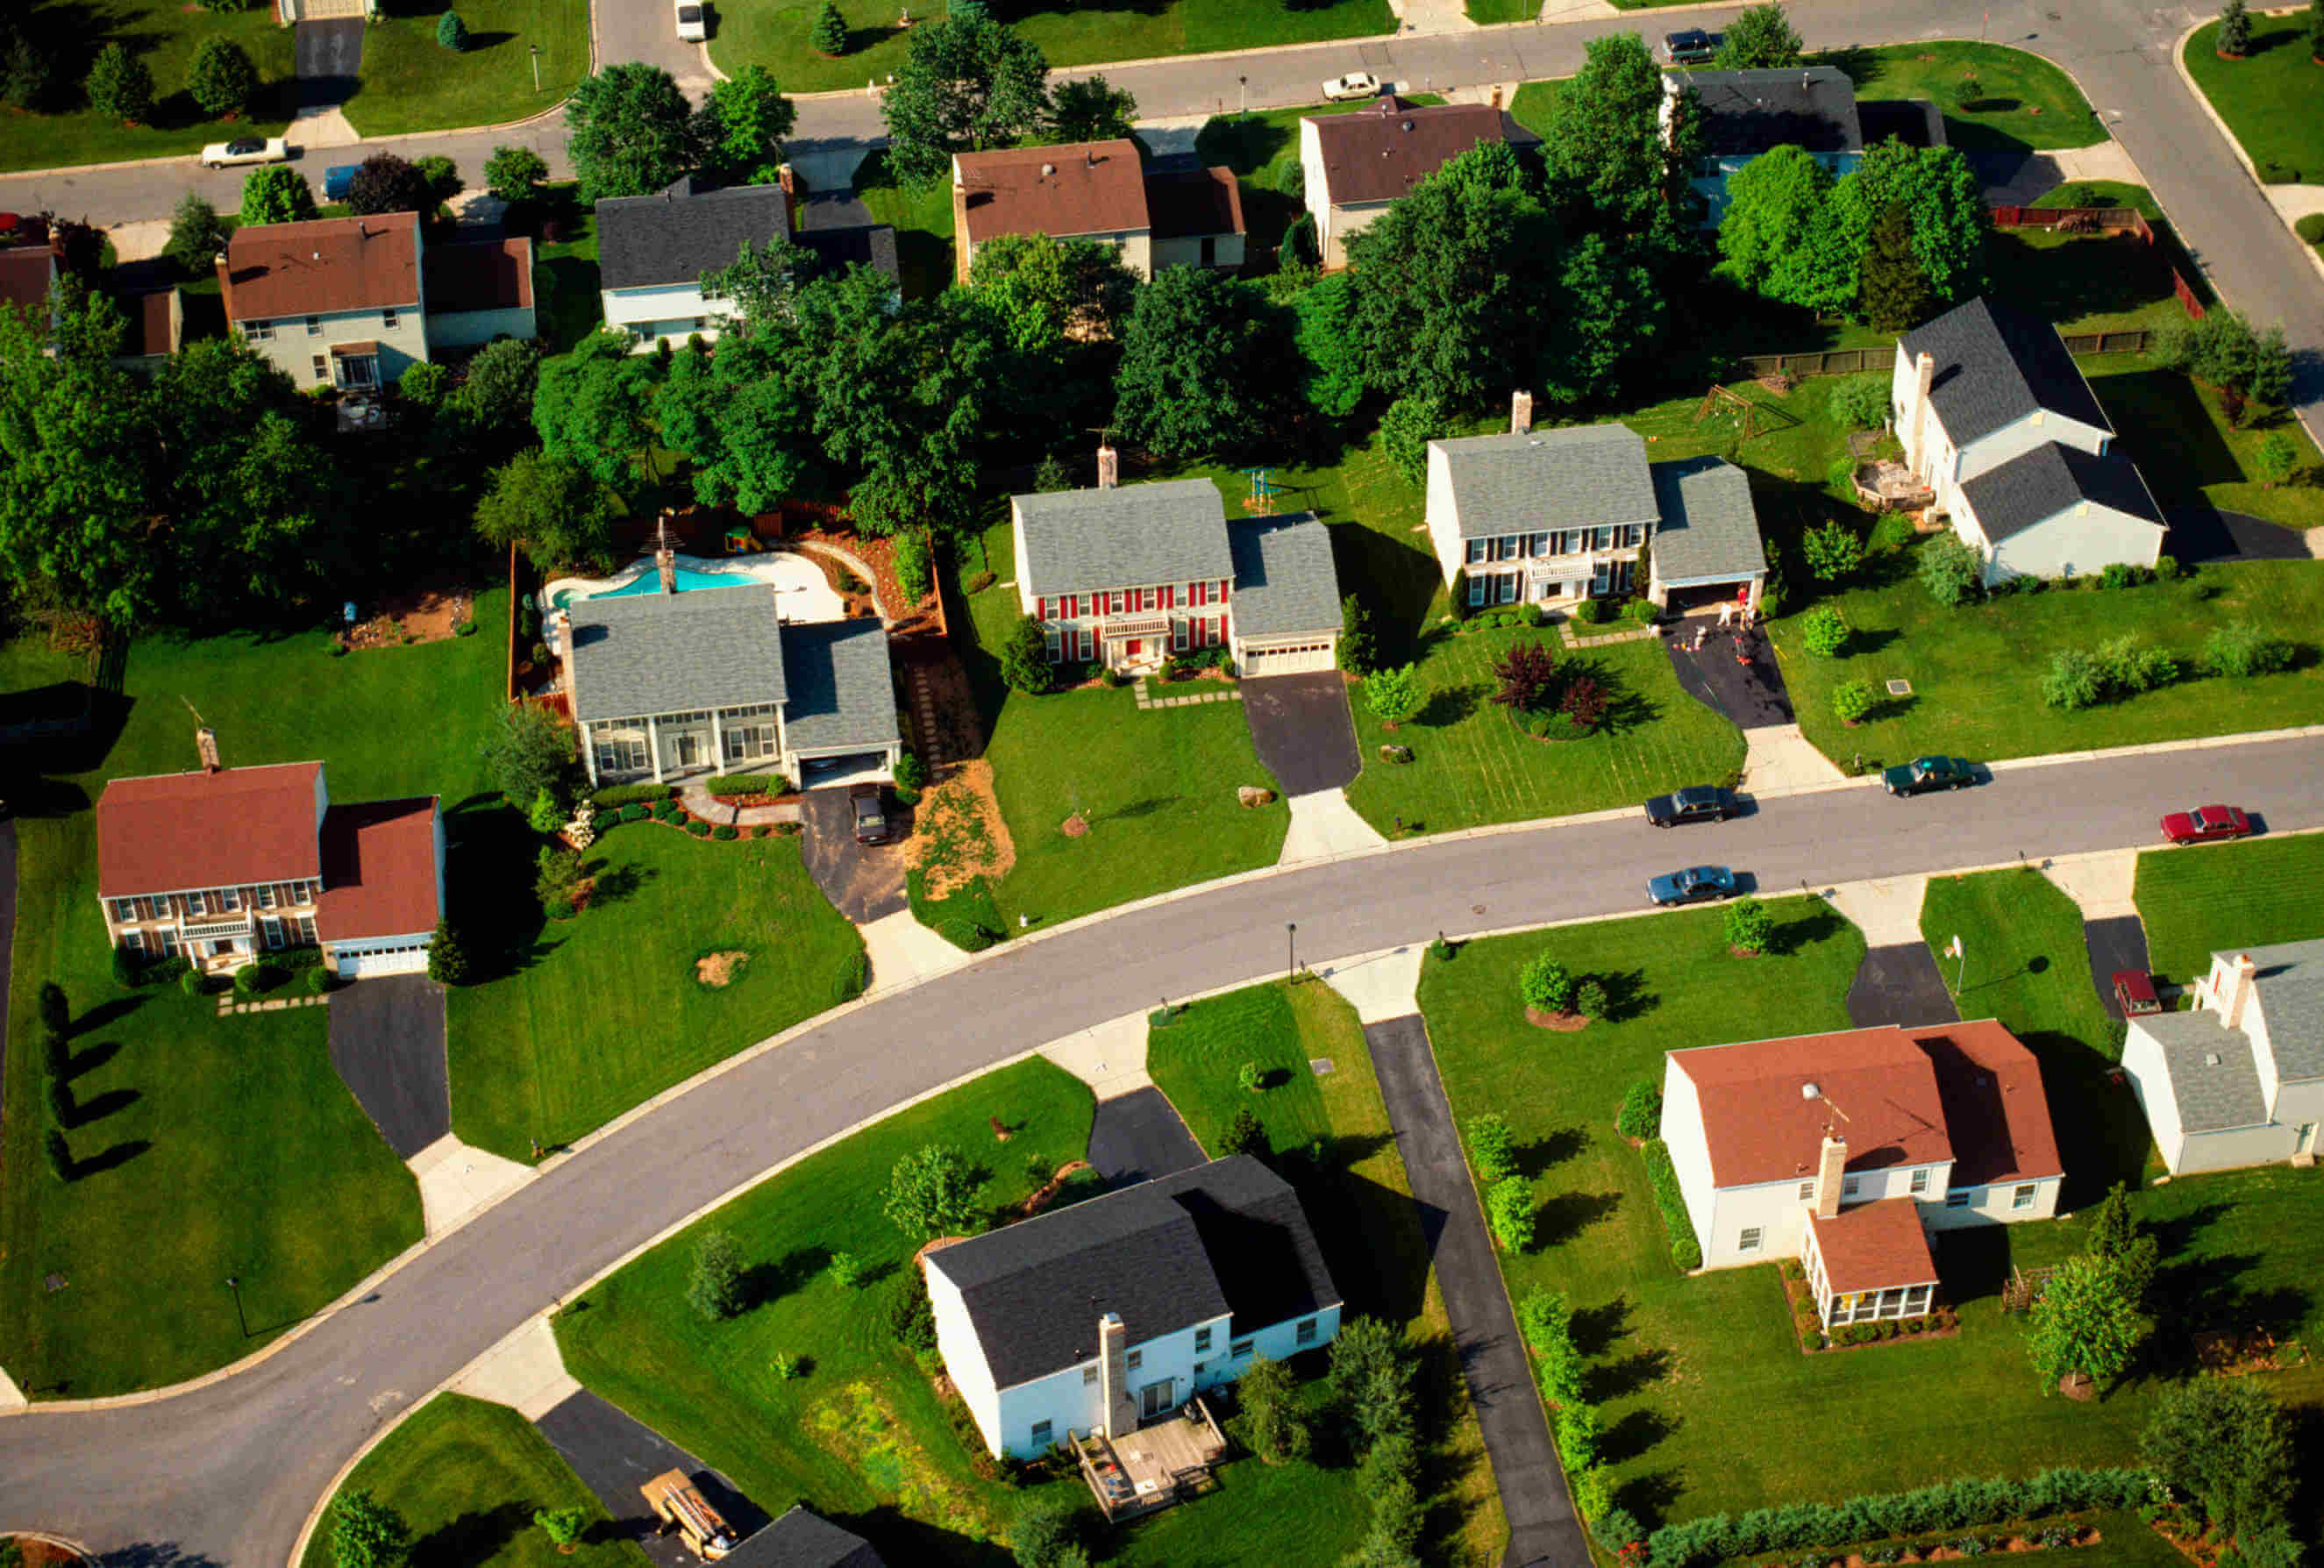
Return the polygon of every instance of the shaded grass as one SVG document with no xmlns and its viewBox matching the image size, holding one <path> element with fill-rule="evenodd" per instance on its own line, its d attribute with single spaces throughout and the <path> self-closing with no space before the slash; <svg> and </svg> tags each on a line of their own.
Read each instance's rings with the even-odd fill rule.
<svg viewBox="0 0 2324 1568">
<path fill-rule="evenodd" d="M 358 1462 L 339 1490 L 367 1490 L 376 1500 L 399 1512 L 412 1530 L 412 1563 L 429 1568 L 642 1568 L 647 1561 L 640 1546 L 614 1533 L 604 1508 L 537 1429 L 510 1407 L 444 1392 L 423 1405 Z M 581 1508 L 590 1526 L 575 1553 L 561 1554 L 532 1522 L 536 1509 Z M 300 1568 L 334 1568 L 327 1514 L 309 1541 Z"/>
<path fill-rule="evenodd" d="M 2147 935 L 2151 965 L 2156 973 L 2173 984 L 2191 984 L 2208 973 L 2211 952 L 2324 937 L 2324 908 L 2316 894 L 2324 885 L 2324 837 L 2299 836 L 2181 850 L 2148 852 L 2139 856 L 2135 897 Z"/>
<path fill-rule="evenodd" d="M 875 151 L 863 157 L 854 175 L 854 189 L 876 223 L 889 224 L 897 230 L 898 263 L 902 291 L 906 298 L 928 298 L 953 285 L 954 275 L 954 220 L 948 181 L 917 190 L 898 185 L 888 171 L 884 151 Z"/>
<path fill-rule="evenodd" d="M 2252 15 L 2250 53 L 2237 60 L 2222 60 L 2217 52 L 2218 22 L 2198 28 L 2182 45 L 2182 60 L 2188 70 L 2259 171 L 2263 183 L 2324 182 L 2324 94 L 2319 87 L 2319 67 L 2310 62 L 2304 11 L 2283 16 Z"/>
<path fill-rule="evenodd" d="M 2149 355 L 2092 356 L 2080 362 L 2121 438 L 2121 450 L 2133 453 L 2159 504 L 2166 508 L 2202 502 L 2297 529 L 2324 526 L 2324 457 L 2291 411 L 2253 403 L 2240 427 L 2230 427 L 2217 392 L 2160 365 Z M 2257 479 L 2261 444 L 2281 432 L 2293 443 L 2298 466 L 2292 480 L 2272 487 Z"/>
<path fill-rule="evenodd" d="M 577 186 L 563 184 L 549 188 L 547 204 L 563 224 L 563 236 L 558 243 L 539 244 L 535 276 L 540 344 L 544 355 L 563 354 L 604 321 L 594 209 L 577 201 Z"/>
<path fill-rule="evenodd" d="M 1966 152 L 2051 150 L 2092 146 L 2109 140 L 2088 103 L 2063 70 L 2033 54 L 1998 45 L 1963 42 L 1931 42 L 1836 51 L 1818 58 L 1846 71 L 1856 84 L 1858 100 L 1923 99 L 1937 102 L 1943 113 L 1949 143 Z M 1956 84 L 1972 74 L 1980 85 L 1979 95 L 1966 106 L 1955 101 Z"/>
<path fill-rule="evenodd" d="M 360 134 L 368 137 L 502 124 L 541 113 L 563 100 L 592 69 L 588 0 L 461 0 L 456 8 L 468 32 L 469 47 L 456 54 L 438 44 L 436 30 L 447 6 L 438 0 L 390 0 L 382 21 L 365 29 L 358 86 L 345 112 Z M 480 162 L 461 171 L 468 185 L 484 184 Z M 538 47 L 540 86 L 535 88 L 531 50 Z"/>
</svg>

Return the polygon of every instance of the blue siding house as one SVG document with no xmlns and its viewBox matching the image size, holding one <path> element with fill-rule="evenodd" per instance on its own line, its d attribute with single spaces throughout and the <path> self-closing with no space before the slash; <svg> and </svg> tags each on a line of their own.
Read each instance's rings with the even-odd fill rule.
<svg viewBox="0 0 2324 1568">
<path fill-rule="evenodd" d="M 1837 179 L 1856 170 L 1866 146 L 1892 137 L 1914 146 L 1943 146 L 1942 118 L 1934 105 L 1918 101 L 1858 103 L 1850 78 L 1834 67 L 1812 66 L 1771 70 L 1665 72 L 1664 116 L 1665 126 L 1681 94 L 1691 88 L 1695 95 L 1703 139 L 1703 159 L 1692 183 L 1706 198 L 1705 227 L 1717 228 L 1728 207 L 1727 184 L 1733 174 L 1766 152 L 1783 145 L 1800 145 Z"/>
</svg>

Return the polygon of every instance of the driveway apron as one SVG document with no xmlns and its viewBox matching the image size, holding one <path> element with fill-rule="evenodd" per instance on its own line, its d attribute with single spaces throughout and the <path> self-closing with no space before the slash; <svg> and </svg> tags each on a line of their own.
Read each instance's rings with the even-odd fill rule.
<svg viewBox="0 0 2324 1568">
<path fill-rule="evenodd" d="M 356 91 L 366 23 L 361 17 L 299 22 L 294 28 L 294 58 L 301 108 L 328 107 L 346 102 Z M 319 179 L 318 171 L 309 178 Z"/>
<path fill-rule="evenodd" d="M 1422 1018 L 1415 1014 L 1365 1026 L 1366 1038 L 1419 1213 L 1472 1405 L 1476 1413 L 1511 1534 L 1503 1568 L 1586 1568 L 1591 1562 L 1482 1218 Z"/>
<path fill-rule="evenodd" d="M 846 788 L 809 789 L 801 797 L 802 845 L 807 871 L 837 911 L 859 927 L 908 908 L 899 808 L 891 800 L 884 805 L 890 823 L 890 843 L 878 845 L 860 845 L 854 836 L 852 804 Z"/>
<path fill-rule="evenodd" d="M 1100 1101 L 1095 1109 L 1087 1150 L 1088 1162 L 1111 1185 L 1120 1185 L 1159 1177 L 1206 1163 L 1204 1155 L 1174 1106 L 1158 1088 L 1148 1087 Z"/>
<path fill-rule="evenodd" d="M 330 1056 L 336 1070 L 397 1156 L 407 1160 L 450 1132 L 444 996 L 440 989 L 424 975 L 396 975 L 363 980 L 332 996 L 328 1008 Z"/>
<path fill-rule="evenodd" d="M 2236 560 L 2304 560 L 2315 558 L 2306 531 L 2203 503 L 2173 508 L 2167 515 L 2169 529 L 2163 551 L 2183 564 Z"/>
<path fill-rule="evenodd" d="M 2113 992 L 2112 975 L 2117 971 L 2148 971 L 2149 964 L 2148 947 L 2141 919 L 2135 915 L 2085 920 L 2084 933 L 2092 982 L 2103 1007 L 2110 1017 L 2119 1019 L 2124 1016 Z"/>
<path fill-rule="evenodd" d="M 676 1532 L 663 1535 L 640 1489 L 648 1481 L 674 1469 L 684 1471 L 742 1538 L 749 1536 L 767 1522 L 766 1513 L 744 1499 L 724 1478 L 601 1397 L 585 1390 L 570 1396 L 538 1418 L 537 1427 L 606 1508 L 617 1534 L 638 1543 L 657 1568 L 700 1568 Z"/>
<path fill-rule="evenodd" d="M 1845 1001 L 1852 1023 L 1859 1028 L 1890 1025 L 1911 1028 L 1959 1020 L 1959 1014 L 1944 984 L 1935 959 L 1924 942 L 1868 947 Z"/>
<path fill-rule="evenodd" d="M 1361 766 L 1342 675 L 1335 671 L 1248 678 L 1240 685 L 1247 724 L 1260 761 L 1270 770 L 1285 795 L 1295 796 L 1342 788 L 1355 779 Z"/>
</svg>

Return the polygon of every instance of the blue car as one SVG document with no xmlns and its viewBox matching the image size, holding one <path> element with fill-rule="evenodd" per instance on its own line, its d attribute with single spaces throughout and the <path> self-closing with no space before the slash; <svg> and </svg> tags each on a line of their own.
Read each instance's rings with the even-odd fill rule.
<svg viewBox="0 0 2324 1568">
<path fill-rule="evenodd" d="M 1660 908 L 1729 898 L 1738 891 L 1733 872 L 1723 866 L 1697 866 L 1652 878 L 1648 884 L 1650 902 Z"/>
<path fill-rule="evenodd" d="M 327 203 L 336 203 L 345 200 L 351 191 L 357 171 L 357 165 L 342 165 L 327 168 L 324 179 L 324 194 Z"/>
</svg>

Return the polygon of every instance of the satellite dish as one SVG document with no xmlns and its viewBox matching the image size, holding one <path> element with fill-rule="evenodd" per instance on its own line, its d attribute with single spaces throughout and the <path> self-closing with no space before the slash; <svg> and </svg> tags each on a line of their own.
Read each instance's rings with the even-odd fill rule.
<svg viewBox="0 0 2324 1568">
<path fill-rule="evenodd" d="M 1812 1082 L 1807 1082 L 1801 1084 L 1800 1093 L 1803 1100 L 1812 1102 L 1821 1097 L 1819 1085 Z"/>
</svg>

